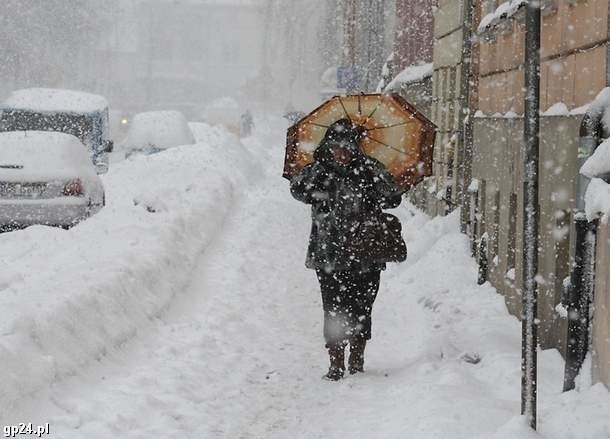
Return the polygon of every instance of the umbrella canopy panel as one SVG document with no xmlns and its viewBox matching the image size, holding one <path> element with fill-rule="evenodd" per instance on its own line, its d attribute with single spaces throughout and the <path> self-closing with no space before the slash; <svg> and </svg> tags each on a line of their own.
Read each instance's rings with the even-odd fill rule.
<svg viewBox="0 0 610 439">
<path fill-rule="evenodd" d="M 435 126 L 413 107 L 398 95 L 368 94 L 370 95 L 335 96 L 326 102 L 289 129 L 288 134 L 284 176 L 288 178 L 299 173 L 302 168 L 313 161 L 313 153 L 322 140 L 329 126 L 337 120 L 346 118 L 366 129 L 366 135 L 361 144 L 364 153 L 380 161 L 394 177 L 398 186 L 405 191 L 432 173 L 432 152 L 435 134 Z"/>
</svg>

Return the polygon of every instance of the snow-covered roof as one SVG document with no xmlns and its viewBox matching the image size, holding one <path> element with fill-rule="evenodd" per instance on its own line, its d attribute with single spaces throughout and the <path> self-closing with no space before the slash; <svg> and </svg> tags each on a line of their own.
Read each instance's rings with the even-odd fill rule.
<svg viewBox="0 0 610 439">
<path fill-rule="evenodd" d="M 108 102 L 104 97 L 89 93 L 78 91 L 63 89 L 41 88 L 30 88 L 13 91 L 9 97 L 2 104 L 3 107 L 23 109 L 40 112 L 60 112 L 83 113 L 90 113 L 105 110 L 108 106 Z"/>
<path fill-rule="evenodd" d="M 432 76 L 433 72 L 433 63 L 426 63 L 428 64 L 416 65 L 412 65 L 406 68 L 397 75 L 385 88 L 386 91 L 402 85 L 420 81 L 425 78 Z"/>
<path fill-rule="evenodd" d="M 95 177 L 95 171 L 86 147 L 75 137 L 66 133 L 42 131 L 16 131 L 0 133 L 0 180 L 7 181 L 20 181 L 27 177 L 42 180 L 64 176 L 70 177 L 83 176 Z"/>
</svg>

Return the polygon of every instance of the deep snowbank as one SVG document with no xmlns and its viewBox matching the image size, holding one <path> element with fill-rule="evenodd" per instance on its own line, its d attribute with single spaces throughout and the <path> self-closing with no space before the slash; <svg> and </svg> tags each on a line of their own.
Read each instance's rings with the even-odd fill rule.
<svg viewBox="0 0 610 439">
<path fill-rule="evenodd" d="M 159 315 L 187 283 L 198 256 L 219 229 L 229 211 L 238 186 L 257 177 L 256 161 L 233 136 L 224 131 L 215 129 L 208 142 L 171 149 L 159 154 L 124 161 L 114 166 L 105 178 L 107 206 L 96 216 L 68 231 L 39 226 L 0 236 L 0 306 L 4 313 L 0 326 L 0 375 L 0 414 L 19 399 L 78 371 L 93 360 L 99 359 L 147 327 L 147 322 Z"/>
</svg>

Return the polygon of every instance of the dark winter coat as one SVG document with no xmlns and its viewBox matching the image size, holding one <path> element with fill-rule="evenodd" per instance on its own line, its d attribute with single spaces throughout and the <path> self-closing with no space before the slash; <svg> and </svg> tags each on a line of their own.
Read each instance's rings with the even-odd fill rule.
<svg viewBox="0 0 610 439">
<path fill-rule="evenodd" d="M 332 144 L 327 137 L 315 152 L 315 161 L 303 169 L 291 182 L 291 194 L 298 200 L 312 205 L 312 226 L 306 263 L 307 268 L 326 271 L 355 270 L 365 271 L 385 269 L 385 263 L 371 260 L 367 254 L 363 254 L 347 244 L 353 241 L 359 227 L 365 227 L 382 214 L 382 209 L 397 207 L 401 201 L 401 195 L 394 184 L 391 176 L 380 162 L 363 154 L 352 142 L 351 147 L 355 157 L 348 166 L 340 166 L 332 158 Z"/>
</svg>

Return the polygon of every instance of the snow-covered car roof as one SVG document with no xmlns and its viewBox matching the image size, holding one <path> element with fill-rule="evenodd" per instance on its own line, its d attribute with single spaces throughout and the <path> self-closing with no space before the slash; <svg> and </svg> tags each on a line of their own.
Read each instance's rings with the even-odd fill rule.
<svg viewBox="0 0 610 439">
<path fill-rule="evenodd" d="M 16 131 L 0 133 L 0 181 L 13 181 L 34 180 L 45 181 L 61 178 L 97 178 L 96 172 L 86 148 L 76 137 L 65 133 L 41 131 Z"/>
<path fill-rule="evenodd" d="M 102 111 L 108 108 L 108 102 L 104 97 L 89 93 L 78 91 L 63 89 L 41 88 L 31 88 L 13 91 L 9 97 L 2 104 L 2 108 L 23 109 L 38 112 L 59 112 L 82 113 L 90 113 Z"/>
<path fill-rule="evenodd" d="M 184 115 L 177 111 L 150 111 L 136 114 L 132 119 L 127 136 L 123 142 L 125 148 L 133 150 L 145 150 L 152 147 L 158 149 L 165 149 L 177 146 L 196 143 L 193 134 Z"/>
</svg>

